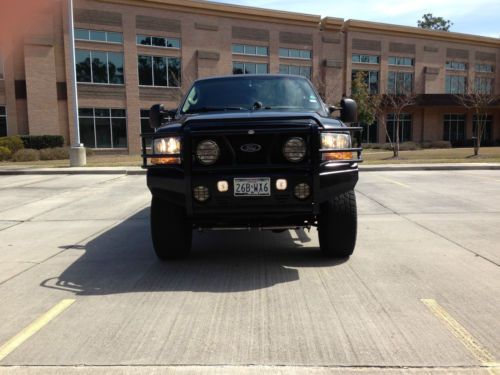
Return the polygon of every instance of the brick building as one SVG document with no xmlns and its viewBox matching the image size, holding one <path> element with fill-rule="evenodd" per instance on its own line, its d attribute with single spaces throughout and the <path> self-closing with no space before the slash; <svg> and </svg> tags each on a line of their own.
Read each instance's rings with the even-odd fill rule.
<svg viewBox="0 0 500 375">
<path fill-rule="evenodd" d="M 474 115 L 454 103 L 452 94 L 459 91 L 468 83 L 500 95 L 500 39 L 353 20 L 326 17 L 214 3 L 197 0 L 74 0 L 76 58 L 81 138 L 86 147 L 134 153 L 139 152 L 141 126 L 147 130 L 147 109 L 153 104 L 160 102 L 173 109 L 193 79 L 214 75 L 226 75 L 236 73 L 284 73 L 305 75 L 323 88 L 331 104 L 338 101 L 343 93 L 350 95 L 352 76 L 359 70 L 366 72 L 371 91 L 383 93 L 398 91 L 397 85 L 404 84 L 420 95 L 419 104 L 409 109 L 403 118 L 401 136 L 405 140 L 422 141 L 447 139 L 459 143 L 473 137 Z M 0 54 L 0 135 L 29 134 L 61 134 L 69 141 L 73 135 L 72 104 L 66 98 L 71 89 L 66 0 L 54 0 L 51 10 L 43 14 L 43 25 L 35 34 L 25 35 L 21 41 L 12 39 L 0 48 L 10 52 Z M 500 108 L 495 107 L 489 116 L 485 139 L 490 142 L 500 139 Z M 367 141 L 385 142 L 385 131 L 374 125 L 364 135 Z M 387 113 L 388 129 L 392 131 L 392 117 Z"/>
</svg>

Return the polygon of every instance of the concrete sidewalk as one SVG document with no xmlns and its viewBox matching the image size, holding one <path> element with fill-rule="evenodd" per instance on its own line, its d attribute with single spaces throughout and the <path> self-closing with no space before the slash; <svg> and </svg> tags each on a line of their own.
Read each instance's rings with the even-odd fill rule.
<svg viewBox="0 0 500 375">
<path fill-rule="evenodd" d="M 139 175 L 146 174 L 146 170 L 138 166 L 118 167 L 91 167 L 69 168 L 42 168 L 24 167 L 16 168 L 0 166 L 0 175 L 65 175 L 88 174 L 134 175 Z M 500 163 L 433 163 L 429 164 L 372 164 L 374 165 L 360 164 L 360 171 L 374 172 L 387 171 L 430 171 L 463 170 L 500 170 Z"/>
</svg>

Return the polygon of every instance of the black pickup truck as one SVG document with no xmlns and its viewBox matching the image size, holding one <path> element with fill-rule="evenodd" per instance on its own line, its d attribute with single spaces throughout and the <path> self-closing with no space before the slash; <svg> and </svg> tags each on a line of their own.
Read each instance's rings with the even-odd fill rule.
<svg viewBox="0 0 500 375">
<path fill-rule="evenodd" d="M 344 123 L 356 122 L 357 106 L 352 99 L 343 98 L 340 108 L 326 106 L 320 98 L 310 81 L 303 77 L 283 75 L 237 75 L 196 80 L 177 109 L 167 111 L 160 105 L 152 106 L 150 113 L 150 123 L 155 133 L 142 134 L 143 167 L 147 169 L 147 184 L 152 194 L 151 213 L 151 230 L 154 248 L 158 257 L 165 260 L 185 256 L 190 252 L 192 230 L 235 229 L 267 229 L 279 232 L 287 229 L 317 227 L 321 251 L 330 257 L 346 257 L 352 254 L 355 246 L 357 229 L 357 217 L 354 187 L 358 179 L 358 164 L 361 160 L 360 138 L 356 136 L 357 148 L 353 148 L 353 135 L 361 128 L 347 127 Z M 332 117 L 336 110 L 340 110 L 340 119 Z"/>
</svg>

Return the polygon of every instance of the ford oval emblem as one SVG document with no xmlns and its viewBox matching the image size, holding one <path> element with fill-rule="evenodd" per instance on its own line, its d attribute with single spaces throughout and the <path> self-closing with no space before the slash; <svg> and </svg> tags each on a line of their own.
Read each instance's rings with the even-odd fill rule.
<svg viewBox="0 0 500 375">
<path fill-rule="evenodd" d="M 245 144 L 240 147 L 241 151 L 251 153 L 257 152 L 261 150 L 262 148 L 259 144 L 251 143 L 249 144 Z"/>
</svg>

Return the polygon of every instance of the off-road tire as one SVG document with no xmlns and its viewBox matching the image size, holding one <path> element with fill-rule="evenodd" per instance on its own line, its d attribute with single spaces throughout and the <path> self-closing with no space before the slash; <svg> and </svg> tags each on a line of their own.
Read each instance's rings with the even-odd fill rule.
<svg viewBox="0 0 500 375">
<path fill-rule="evenodd" d="M 352 190 L 333 198 L 329 201 L 322 205 L 318 219 L 318 231 L 320 247 L 322 253 L 330 257 L 337 258 L 349 257 L 353 252 L 356 244 L 357 228 L 357 208 L 355 194 Z"/>
<path fill-rule="evenodd" d="M 150 216 L 151 232 L 154 249 L 157 256 L 162 260 L 166 260 L 177 259 L 185 257 L 189 254 L 191 248 L 192 232 L 192 227 L 187 219 L 185 209 L 182 207 L 153 196 L 151 204 L 151 212 Z"/>
</svg>

